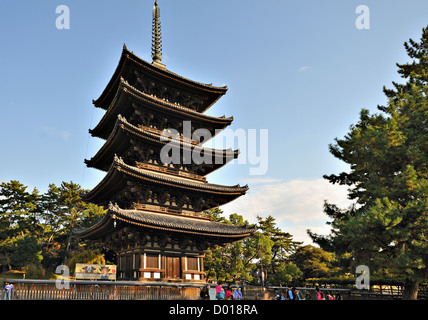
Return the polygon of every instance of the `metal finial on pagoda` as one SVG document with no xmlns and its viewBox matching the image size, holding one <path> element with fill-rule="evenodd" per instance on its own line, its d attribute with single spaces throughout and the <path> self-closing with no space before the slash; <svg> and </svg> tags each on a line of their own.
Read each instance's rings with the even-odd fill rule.
<svg viewBox="0 0 428 320">
<path fill-rule="evenodd" d="M 160 12 L 160 8 L 159 8 L 157 0 L 156 0 L 154 4 L 153 10 L 152 31 L 152 55 L 153 63 L 159 66 L 165 66 L 161 63 L 162 59 L 162 40 L 161 31 Z"/>
</svg>

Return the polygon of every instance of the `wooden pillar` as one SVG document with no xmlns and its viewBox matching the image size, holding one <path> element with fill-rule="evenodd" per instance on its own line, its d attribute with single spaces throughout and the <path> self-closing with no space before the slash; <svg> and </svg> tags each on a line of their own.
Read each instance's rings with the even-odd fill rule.
<svg viewBox="0 0 428 320">
<path fill-rule="evenodd" d="M 166 260 L 166 256 L 163 254 L 161 254 L 161 269 L 165 270 L 162 276 L 162 279 L 166 279 L 166 271 L 167 267 L 166 262 L 167 264 Z"/>
<path fill-rule="evenodd" d="M 201 280 L 205 279 L 205 275 L 203 274 L 204 270 L 204 262 L 203 264 L 204 259 L 204 255 L 200 255 L 202 256 L 199 256 L 200 269 L 201 275 Z"/>
<path fill-rule="evenodd" d="M 200 270 L 202 272 L 204 272 L 204 255 L 200 255 L 202 256 L 199 256 Z"/>
<path fill-rule="evenodd" d="M 185 280 L 185 275 L 184 270 L 185 272 L 187 268 L 186 267 L 186 258 L 184 254 L 180 256 L 181 264 L 181 270 L 180 279 Z"/>
</svg>

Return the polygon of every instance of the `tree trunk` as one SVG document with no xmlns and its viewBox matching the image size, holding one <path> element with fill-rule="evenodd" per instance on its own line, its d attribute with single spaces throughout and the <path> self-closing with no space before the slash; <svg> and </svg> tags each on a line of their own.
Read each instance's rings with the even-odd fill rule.
<svg viewBox="0 0 428 320">
<path fill-rule="evenodd" d="M 419 286 L 419 282 L 410 279 L 406 279 L 404 287 L 403 298 L 405 300 L 417 300 Z"/>
</svg>

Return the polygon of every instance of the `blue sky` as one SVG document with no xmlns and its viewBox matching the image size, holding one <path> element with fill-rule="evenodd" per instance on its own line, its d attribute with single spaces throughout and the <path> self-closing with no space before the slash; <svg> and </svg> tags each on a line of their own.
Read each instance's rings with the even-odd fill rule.
<svg viewBox="0 0 428 320">
<path fill-rule="evenodd" d="M 328 152 L 328 144 L 345 135 L 363 107 L 376 112 L 376 105 L 387 103 L 381 87 L 391 87 L 391 81 L 400 81 L 394 64 L 409 61 L 402 44 L 410 38 L 419 40 L 422 28 L 428 24 L 428 2 L 415 0 L 405 1 L 355 1 L 215 0 L 160 0 L 163 41 L 163 61 L 169 70 L 194 80 L 219 86 L 228 85 L 229 91 L 207 113 L 211 115 L 235 116 L 231 130 L 269 129 L 268 171 L 262 176 L 249 175 L 249 165 L 232 163 L 207 177 L 210 182 L 232 185 L 249 183 L 249 194 L 224 208 L 226 213 L 238 212 L 253 221 L 256 215 L 276 217 L 281 227 L 305 241 L 304 228 L 325 231 L 325 220 L 321 208 L 323 199 L 345 204 L 346 192 L 334 189 L 322 180 L 322 175 L 339 172 L 348 169 Z M 94 169 L 85 168 L 83 160 L 92 157 L 102 144 L 101 140 L 90 137 L 88 130 L 96 125 L 103 113 L 94 108 L 91 101 L 99 96 L 115 70 L 124 44 L 142 58 L 150 62 L 152 0 L 99 1 L 67 0 L 20 1 L 2 0 L 0 4 L 0 35 L 2 42 L 0 65 L 0 142 L 1 146 L 0 181 L 16 180 L 45 192 L 49 183 L 59 184 L 63 181 L 73 181 L 89 189 L 96 185 L 105 174 Z M 56 29 L 56 8 L 61 4 L 70 8 L 70 30 Z M 356 8 L 363 4 L 370 9 L 370 29 L 361 30 L 356 27 Z"/>
</svg>

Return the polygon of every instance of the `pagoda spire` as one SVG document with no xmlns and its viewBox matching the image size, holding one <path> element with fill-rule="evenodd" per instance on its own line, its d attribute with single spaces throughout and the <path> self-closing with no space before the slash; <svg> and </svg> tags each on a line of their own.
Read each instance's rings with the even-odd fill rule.
<svg viewBox="0 0 428 320">
<path fill-rule="evenodd" d="M 165 66 L 161 63 L 162 59 L 162 40 L 161 31 L 160 12 L 160 8 L 159 8 L 157 0 L 156 0 L 154 4 L 153 10 L 152 31 L 152 57 L 153 61 L 152 63 L 160 67 L 165 68 Z"/>
</svg>

